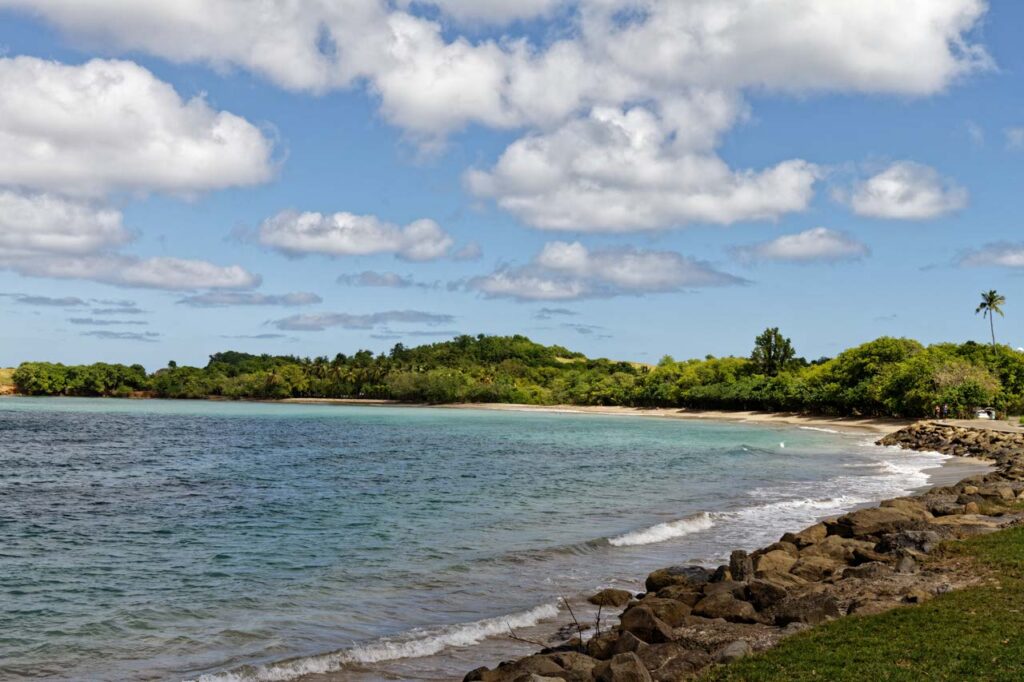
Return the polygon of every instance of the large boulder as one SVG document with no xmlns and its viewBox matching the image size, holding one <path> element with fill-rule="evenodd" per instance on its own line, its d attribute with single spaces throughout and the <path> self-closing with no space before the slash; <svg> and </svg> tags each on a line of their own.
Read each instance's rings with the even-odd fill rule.
<svg viewBox="0 0 1024 682">
<path fill-rule="evenodd" d="M 674 682 L 688 678 L 707 665 L 711 661 L 705 652 L 689 648 L 678 642 L 672 642 L 663 644 L 651 645 L 636 653 L 655 682 Z"/>
<path fill-rule="evenodd" d="M 787 597 L 774 606 L 771 611 L 776 625 L 783 626 L 793 623 L 803 623 L 809 625 L 816 625 L 841 615 L 838 602 L 835 597 L 827 593 L 819 592 Z"/>
<path fill-rule="evenodd" d="M 800 577 L 787 572 L 759 571 L 755 573 L 756 580 L 767 582 L 786 590 L 806 585 L 808 581 Z"/>
<path fill-rule="evenodd" d="M 715 656 L 715 660 L 720 663 L 730 663 L 753 654 L 753 649 L 749 642 L 742 640 L 738 640 L 730 643 L 717 652 Z"/>
<path fill-rule="evenodd" d="M 568 682 L 589 682 L 592 678 L 592 671 L 599 662 L 593 658 L 582 653 L 569 651 L 549 654 L 549 658 L 565 671 L 565 675 L 554 675 Z"/>
<path fill-rule="evenodd" d="M 858 566 L 845 569 L 842 574 L 843 578 L 874 579 L 891 576 L 894 572 L 893 568 L 884 563 L 878 562 L 869 562 Z"/>
<path fill-rule="evenodd" d="M 798 559 L 790 553 L 781 549 L 777 549 L 759 555 L 754 558 L 753 563 L 755 574 L 762 572 L 785 573 L 789 572 Z"/>
<path fill-rule="evenodd" d="M 626 611 L 620 618 L 620 629 L 625 632 L 629 632 L 647 643 L 660 643 L 672 640 L 672 628 L 666 623 L 656 616 L 650 608 L 640 605 Z"/>
<path fill-rule="evenodd" d="M 876 548 L 880 552 L 886 553 L 895 552 L 899 550 L 909 550 L 922 553 L 929 553 L 935 549 L 942 540 L 942 536 L 934 530 L 904 530 L 882 535 Z"/>
<path fill-rule="evenodd" d="M 645 583 L 647 592 L 656 592 L 670 586 L 682 586 L 697 590 L 709 581 L 713 573 L 703 566 L 673 566 L 654 571 L 647 578 Z"/>
<path fill-rule="evenodd" d="M 829 534 L 849 538 L 861 538 L 904 529 L 915 528 L 932 518 L 931 514 L 925 510 L 912 509 L 905 506 L 892 506 L 861 509 L 840 517 L 833 521 L 825 522 Z"/>
<path fill-rule="evenodd" d="M 637 655 L 631 652 L 616 655 L 611 659 L 598 664 L 593 670 L 593 679 L 597 682 L 653 682 L 651 676 Z"/>
<path fill-rule="evenodd" d="M 621 607 L 626 605 L 631 599 L 633 594 L 628 591 L 619 589 L 609 588 L 602 590 L 588 598 L 588 602 L 597 606 L 608 607 Z"/>
<path fill-rule="evenodd" d="M 724 592 L 707 596 L 695 605 L 692 614 L 712 619 L 721 618 L 730 622 L 743 623 L 754 623 L 759 621 L 756 611 L 751 603 L 738 599 L 729 592 Z"/>
<path fill-rule="evenodd" d="M 638 605 L 649 609 L 653 612 L 655 616 L 663 621 L 671 627 L 678 627 L 684 624 L 691 612 L 691 607 L 680 601 L 653 596 L 646 596 Z"/>
<path fill-rule="evenodd" d="M 593 658 L 599 660 L 606 660 L 611 658 L 614 654 L 614 649 L 621 635 L 618 631 L 606 631 L 592 637 L 587 641 L 585 646 L 587 654 Z"/>
<path fill-rule="evenodd" d="M 748 599 L 759 612 L 769 608 L 785 598 L 788 593 L 787 589 L 767 580 L 759 579 L 755 579 L 748 584 L 747 589 Z"/>
<path fill-rule="evenodd" d="M 662 589 L 657 592 L 657 597 L 679 601 L 691 607 L 697 603 L 702 597 L 702 592 L 683 585 L 673 585 Z"/>
<path fill-rule="evenodd" d="M 824 523 L 818 523 L 797 533 L 787 533 L 782 537 L 782 541 L 791 543 L 795 545 L 800 549 L 824 540 L 827 535 L 827 529 Z"/>
<path fill-rule="evenodd" d="M 801 557 L 812 556 L 824 556 L 841 563 L 850 563 L 854 561 L 857 550 L 874 551 L 875 543 L 836 535 L 830 535 L 820 542 L 805 548 L 801 553 Z"/>
</svg>

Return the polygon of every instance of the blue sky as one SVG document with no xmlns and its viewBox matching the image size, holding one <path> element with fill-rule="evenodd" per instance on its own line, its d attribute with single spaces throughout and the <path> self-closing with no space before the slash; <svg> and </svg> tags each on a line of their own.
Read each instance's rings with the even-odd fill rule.
<svg viewBox="0 0 1024 682">
<path fill-rule="evenodd" d="M 973 313 L 980 291 L 995 287 L 1007 296 L 1006 319 L 996 319 L 1000 340 L 1024 346 L 1024 319 L 1017 309 L 1024 253 L 1019 213 L 1024 147 L 1024 51 L 1017 35 L 1024 13 L 1018 2 L 969 0 L 839 3 L 824 13 L 810 0 L 789 3 L 628 1 L 344 2 L 268 3 L 256 13 L 239 1 L 142 3 L 128 11 L 112 0 L 40 2 L 0 0 L 0 156 L 9 160 L 0 171 L 0 366 L 31 360 L 199 363 L 218 349 L 314 355 L 437 341 L 455 333 L 521 333 L 598 356 L 635 360 L 747 353 L 755 334 L 778 325 L 809 358 L 882 335 L 911 336 L 926 342 L 987 338 L 987 324 Z"/>
</svg>

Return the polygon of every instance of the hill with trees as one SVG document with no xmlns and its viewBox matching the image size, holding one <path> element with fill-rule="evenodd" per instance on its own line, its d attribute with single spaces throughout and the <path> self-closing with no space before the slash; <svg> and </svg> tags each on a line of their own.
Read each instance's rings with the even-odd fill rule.
<svg viewBox="0 0 1024 682">
<path fill-rule="evenodd" d="M 791 342 L 776 329 L 768 329 L 756 339 L 750 357 L 715 357 L 678 361 L 667 355 L 655 366 L 590 358 L 559 346 L 544 346 L 522 336 L 460 336 L 448 341 L 409 348 L 400 343 L 381 355 L 363 349 L 352 355 L 310 358 L 250 354 L 232 351 L 213 354 L 204 368 L 171 364 L 150 374 L 140 365 L 97 364 L 74 366 L 42 362 L 24 362 L 12 375 L 18 392 L 27 395 L 106 396 L 146 395 L 163 398 L 283 399 L 288 398 L 364 398 L 440 404 L 466 402 L 597 405 L 737 410 L 788 411 L 833 415 L 922 417 L 931 415 L 936 404 L 948 404 L 952 414 L 964 413 L 977 406 L 993 406 L 1005 413 L 1024 413 L 1024 354 L 1005 346 L 973 343 L 923 345 L 911 339 L 884 337 L 847 350 L 833 358 L 810 361 L 797 357 Z"/>
</svg>

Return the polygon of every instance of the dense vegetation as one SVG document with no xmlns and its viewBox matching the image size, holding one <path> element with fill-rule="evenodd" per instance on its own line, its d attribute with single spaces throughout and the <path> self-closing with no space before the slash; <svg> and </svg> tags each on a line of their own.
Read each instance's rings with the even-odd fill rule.
<svg viewBox="0 0 1024 682">
<path fill-rule="evenodd" d="M 786 639 L 777 647 L 765 653 L 708 671 L 701 679 L 710 682 L 758 680 L 832 680 L 837 681 L 886 680 L 911 682 L 922 680 L 958 682 L 962 680 L 1024 680 L 1024 536 L 1024 528 L 1014 528 L 948 546 L 947 552 L 974 561 L 978 570 L 997 577 L 992 584 L 950 592 L 920 606 L 897 609 L 875 616 L 843 618 Z"/>
<path fill-rule="evenodd" d="M 525 337 L 461 336 L 450 341 L 411 348 L 399 344 L 384 355 L 365 351 L 315 359 L 227 352 L 213 354 L 205 368 L 170 365 L 149 375 L 141 366 L 109 365 L 68 366 L 41 362 L 23 363 L 12 377 L 20 393 L 31 395 L 127 396 L 140 392 L 166 398 L 233 398 L 276 399 L 296 397 L 371 398 L 438 403 L 465 402 L 510 402 L 536 404 L 618 405 L 739 410 L 798 411 L 824 414 L 914 417 L 932 415 L 935 404 L 947 404 L 955 415 L 985 404 L 1013 414 L 1024 411 L 1024 354 L 1007 347 L 973 343 L 924 346 L 913 340 L 884 337 L 848 350 L 833 358 L 809 362 L 797 356 L 790 341 L 772 328 L 757 338 L 751 356 L 678 361 L 666 356 L 655 366 L 588 358 L 561 347 L 536 344 Z"/>
</svg>

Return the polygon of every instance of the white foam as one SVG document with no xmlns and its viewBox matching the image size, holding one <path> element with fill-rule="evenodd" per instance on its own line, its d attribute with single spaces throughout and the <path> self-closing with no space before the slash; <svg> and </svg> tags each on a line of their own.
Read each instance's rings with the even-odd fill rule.
<svg viewBox="0 0 1024 682">
<path fill-rule="evenodd" d="M 631 532 L 609 539 L 609 544 L 615 547 L 654 544 L 709 529 L 713 526 L 714 522 L 710 514 L 703 512 L 697 515 L 674 521 L 662 523 L 646 528 Z"/>
<path fill-rule="evenodd" d="M 401 636 L 385 638 L 332 653 L 293 659 L 260 666 L 248 666 L 232 671 L 203 675 L 192 682 L 285 682 L 305 675 L 324 674 L 337 671 L 350 664 L 368 664 L 398 659 L 431 656 L 451 647 L 471 646 L 491 637 L 508 634 L 510 628 L 526 628 L 557 616 L 560 607 L 556 602 L 538 606 L 525 612 L 426 630 L 414 630 Z"/>
<path fill-rule="evenodd" d="M 833 434 L 838 434 L 842 432 L 834 429 L 825 428 L 821 427 L 805 426 L 800 426 L 799 429 L 804 430 L 821 432 Z"/>
</svg>

